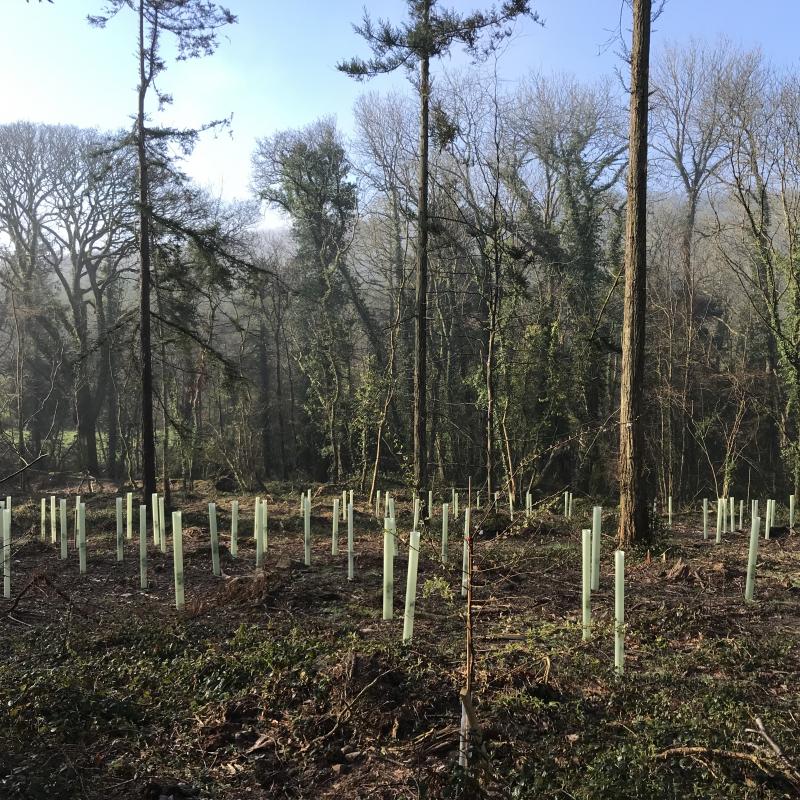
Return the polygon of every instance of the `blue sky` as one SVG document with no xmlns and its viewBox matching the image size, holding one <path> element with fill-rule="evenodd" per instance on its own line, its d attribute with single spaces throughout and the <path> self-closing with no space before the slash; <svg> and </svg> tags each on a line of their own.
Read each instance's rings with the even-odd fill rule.
<svg viewBox="0 0 800 800">
<path fill-rule="evenodd" d="M 249 159 L 256 138 L 284 128 L 302 126 L 322 115 L 334 115 L 345 132 L 351 131 L 353 101 L 365 88 L 384 89 L 407 85 L 404 76 L 379 77 L 367 85 L 356 83 L 334 69 L 338 58 L 368 54 L 363 41 L 352 31 L 351 23 L 360 19 L 365 0 L 227 0 L 227 5 L 240 18 L 238 24 L 226 30 L 217 53 L 209 59 L 170 65 L 161 80 L 163 89 L 173 94 L 176 101 L 163 121 L 189 126 L 233 114 L 233 132 L 206 138 L 188 164 L 190 174 L 228 198 L 248 196 Z M 5 77 L 0 86 L 0 123 L 20 119 L 108 128 L 127 126 L 135 103 L 135 19 L 128 11 L 103 31 L 89 28 L 85 16 L 102 8 L 102 0 L 55 0 L 54 5 L 20 0 L 1 0 L 0 5 L 0 69 Z M 587 80 L 611 72 L 619 64 L 613 48 L 603 48 L 622 16 L 625 23 L 630 12 L 617 0 L 533 0 L 546 22 L 544 28 L 525 21 L 503 56 L 499 69 L 505 80 L 513 81 L 531 71 L 572 73 Z M 670 0 L 655 27 L 653 46 L 656 53 L 661 43 L 725 36 L 744 46 L 759 45 L 777 65 L 793 66 L 798 58 L 797 33 L 800 28 L 800 0 Z M 404 0 L 370 0 L 367 4 L 373 16 L 404 19 Z M 440 0 L 464 11 L 488 5 L 488 0 Z M 464 63 L 456 57 L 450 65 Z"/>
</svg>

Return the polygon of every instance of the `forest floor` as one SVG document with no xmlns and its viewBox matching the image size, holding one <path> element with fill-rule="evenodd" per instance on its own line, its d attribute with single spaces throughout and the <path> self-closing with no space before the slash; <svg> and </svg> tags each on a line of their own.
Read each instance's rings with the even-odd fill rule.
<svg viewBox="0 0 800 800">
<path fill-rule="evenodd" d="M 39 499 L 14 501 L 12 600 L 0 600 L 0 798 L 319 798 L 608 798 L 800 798 L 800 534 L 761 541 L 755 604 L 745 605 L 743 595 L 749 533 L 727 533 L 720 546 L 702 537 L 699 515 L 676 515 L 672 530 L 660 530 L 648 549 L 627 552 L 627 630 L 625 676 L 613 672 L 613 516 L 605 514 L 600 590 L 592 594 L 593 636 L 580 640 L 580 529 L 589 526 L 590 507 L 581 505 L 571 521 L 542 511 L 526 525 L 520 513 L 509 530 L 479 537 L 475 546 L 476 709 L 489 757 L 468 775 L 456 767 L 465 645 L 465 605 L 460 595 L 462 518 L 450 524 L 449 565 L 440 564 L 438 514 L 423 533 L 413 644 L 401 646 L 410 508 L 397 497 L 401 544 L 395 564 L 395 620 L 382 621 L 382 524 L 357 501 L 355 581 L 346 581 L 346 525 L 340 524 L 340 556 L 330 553 L 332 488 L 319 488 L 313 506 L 313 562 L 305 568 L 298 494 L 288 486 L 270 486 L 269 546 L 264 571 L 255 574 L 251 498 L 240 498 L 239 558 L 227 554 L 230 497 L 213 492 L 173 498 L 183 512 L 187 605 L 181 614 L 174 609 L 172 559 L 149 545 L 149 589 L 139 590 L 137 540 L 126 541 L 124 562 L 115 562 L 114 493 L 87 496 L 88 573 L 81 577 L 72 543 L 67 561 L 60 561 L 57 546 L 39 540 Z M 210 499 L 218 503 L 223 577 L 212 576 L 206 506 Z"/>
</svg>

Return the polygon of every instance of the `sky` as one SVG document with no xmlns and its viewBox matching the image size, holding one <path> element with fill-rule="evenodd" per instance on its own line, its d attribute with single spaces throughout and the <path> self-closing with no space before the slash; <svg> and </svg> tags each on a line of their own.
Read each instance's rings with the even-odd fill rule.
<svg viewBox="0 0 800 800">
<path fill-rule="evenodd" d="M 398 21 L 405 19 L 405 0 L 228 0 L 224 3 L 238 18 L 238 24 L 225 29 L 216 54 L 201 60 L 169 64 L 160 81 L 162 90 L 174 95 L 174 103 L 159 121 L 186 127 L 233 115 L 230 131 L 206 135 L 185 167 L 192 177 L 226 199 L 249 198 L 250 158 L 256 139 L 284 129 L 301 127 L 322 116 L 334 116 L 345 134 L 352 133 L 354 100 L 364 91 L 409 87 L 405 74 L 378 77 L 366 84 L 355 82 L 334 68 L 338 59 L 369 54 L 364 42 L 352 29 L 352 23 L 361 19 L 365 2 L 372 16 Z M 136 66 L 134 54 L 136 30 L 134 15 L 126 9 L 103 30 L 90 28 L 85 17 L 102 9 L 104 0 L 54 0 L 53 4 L 19 0 L 0 0 L 0 123 L 21 119 L 111 129 L 128 127 L 135 104 Z M 545 23 L 542 27 L 527 20 L 519 24 L 498 65 L 502 79 L 512 83 L 532 71 L 573 74 L 585 80 L 611 74 L 620 64 L 615 47 L 605 46 L 622 22 L 626 29 L 630 13 L 620 0 L 533 0 Z M 654 54 L 667 42 L 678 43 L 694 38 L 713 41 L 722 35 L 745 47 L 760 46 L 775 64 L 792 67 L 798 60 L 796 32 L 800 29 L 800 0 L 669 0 L 653 31 Z M 489 0 L 440 0 L 464 12 L 490 5 Z M 467 65 L 459 56 L 435 66 L 433 71 Z"/>
</svg>

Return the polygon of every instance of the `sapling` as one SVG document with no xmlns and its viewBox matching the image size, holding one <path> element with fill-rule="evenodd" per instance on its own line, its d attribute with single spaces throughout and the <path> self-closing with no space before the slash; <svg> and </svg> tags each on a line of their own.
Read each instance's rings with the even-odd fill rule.
<svg viewBox="0 0 800 800">
<path fill-rule="evenodd" d="M 208 504 L 210 534 L 212 561 L 212 572 L 214 576 L 221 576 L 219 545 L 219 539 L 217 525 L 216 506 L 213 502 Z"/>
<path fill-rule="evenodd" d="M 706 541 L 708 538 L 708 499 L 704 497 L 703 502 L 703 537 Z"/>
<path fill-rule="evenodd" d="M 50 499 L 50 513 L 51 543 L 56 543 L 56 496 L 51 494 Z"/>
<path fill-rule="evenodd" d="M 239 505 L 238 500 L 233 500 L 231 506 L 231 524 L 230 553 L 233 558 L 238 557 L 238 517 Z"/>
<path fill-rule="evenodd" d="M 60 499 L 60 558 L 63 560 L 67 559 L 68 555 L 68 538 L 67 515 L 67 503 L 66 499 Z"/>
<path fill-rule="evenodd" d="M 182 524 L 182 511 L 176 511 L 172 513 L 173 539 L 173 556 L 174 578 L 175 604 L 178 611 L 182 610 L 185 604 L 184 591 L 185 591 L 184 580 L 183 547 Z"/>
<path fill-rule="evenodd" d="M 5 506 L 2 510 L 2 527 L 3 549 L 3 566 L 4 588 L 4 598 L 11 599 L 11 509 Z"/>
<path fill-rule="evenodd" d="M 165 518 L 165 496 L 159 496 L 158 500 L 159 522 L 159 526 L 160 548 L 162 553 L 166 553 L 167 534 L 167 530 Z"/>
<path fill-rule="evenodd" d="M 147 509 L 146 505 L 139 505 L 139 562 L 140 584 L 140 589 L 147 590 L 147 542 L 146 513 Z M 173 521 L 173 537 L 175 528 Z"/>
<path fill-rule="evenodd" d="M 354 579 L 354 541 L 353 518 L 353 503 L 351 499 L 348 505 L 347 513 L 348 533 L 348 580 L 351 581 Z"/>
<path fill-rule="evenodd" d="M 469 548 L 470 526 L 470 508 L 465 508 L 464 531 L 462 553 L 462 580 L 461 593 L 462 597 L 466 597 L 468 592 L 469 578 L 468 568 L 469 566 Z"/>
<path fill-rule="evenodd" d="M 410 536 L 408 566 L 405 605 L 403 637 L 403 644 L 409 644 L 413 636 L 416 597 L 420 533 L 414 529 Z"/>
<path fill-rule="evenodd" d="M 304 563 L 307 567 L 311 566 L 311 506 L 310 495 L 306 501 L 304 512 Z"/>
<path fill-rule="evenodd" d="M 79 564 L 79 570 L 80 574 L 85 574 L 87 570 L 87 552 L 86 539 L 85 516 L 85 503 L 81 502 L 78 511 L 78 542 Z"/>
<path fill-rule="evenodd" d="M 582 629 L 583 627 L 582 639 L 587 641 L 590 637 L 591 611 L 591 529 L 584 529 L 582 532 Z"/>
<path fill-rule="evenodd" d="M 442 506 L 442 521 L 441 544 L 441 560 L 443 564 L 446 564 L 448 559 L 448 544 L 449 504 L 445 502 Z"/>
<path fill-rule="evenodd" d="M 601 530 L 602 506 L 593 506 L 592 533 L 592 591 L 599 591 L 600 569 L 601 539 Z"/>
<path fill-rule="evenodd" d="M 751 519 L 751 529 L 748 556 L 748 561 L 745 591 L 745 602 L 753 602 L 758 548 L 760 518 L 756 516 Z"/>
<path fill-rule="evenodd" d="M 124 556 L 123 547 L 123 520 L 122 497 L 116 497 L 116 561 L 121 562 Z"/>
<path fill-rule="evenodd" d="M 393 572 L 394 563 L 393 552 L 393 535 L 390 518 L 386 517 L 384 521 L 383 582 L 383 620 L 389 620 L 393 618 L 393 591 L 394 587 Z"/>
<path fill-rule="evenodd" d="M 332 524 L 331 554 L 334 555 L 338 555 L 338 535 L 339 513 L 339 501 L 337 498 L 334 502 Z"/>
<path fill-rule="evenodd" d="M 128 540 L 132 540 L 133 536 L 133 493 L 129 491 L 126 495 L 126 535 Z"/>
<path fill-rule="evenodd" d="M 41 526 L 40 537 L 42 541 L 46 541 L 46 499 L 43 497 L 41 500 L 40 517 L 41 515 Z"/>
<path fill-rule="evenodd" d="M 625 552 L 618 549 L 615 553 L 615 659 L 615 672 L 619 677 L 624 673 L 624 596 Z"/>
</svg>

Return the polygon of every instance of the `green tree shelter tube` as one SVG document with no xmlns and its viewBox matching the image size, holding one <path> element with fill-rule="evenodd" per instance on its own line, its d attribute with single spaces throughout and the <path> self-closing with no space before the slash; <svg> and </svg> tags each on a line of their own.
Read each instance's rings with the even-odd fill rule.
<svg viewBox="0 0 800 800">
<path fill-rule="evenodd" d="M 123 497 L 115 497 L 116 515 L 116 558 L 117 562 L 122 562 L 124 557 L 123 540 Z"/>
<path fill-rule="evenodd" d="M 354 542 L 353 519 L 353 501 L 351 499 L 348 505 L 347 513 L 348 539 L 348 580 L 353 582 L 354 576 Z"/>
<path fill-rule="evenodd" d="M 217 523 L 216 504 L 212 502 L 208 504 L 209 521 L 212 564 L 212 572 L 217 577 L 221 576 L 219 545 L 219 539 Z"/>
<path fill-rule="evenodd" d="M 238 519 L 239 505 L 238 500 L 233 500 L 231 506 L 231 521 L 230 544 L 230 555 L 235 558 L 238 557 Z"/>
<path fill-rule="evenodd" d="M 68 555 L 68 534 L 67 511 L 67 503 L 66 499 L 60 499 L 60 558 L 63 560 L 67 559 Z"/>
<path fill-rule="evenodd" d="M 3 590 L 5 599 L 11 599 L 11 508 L 4 507 L 2 510 L 2 530 L 3 552 Z"/>
<path fill-rule="evenodd" d="M 79 570 L 80 574 L 86 574 L 87 568 L 87 551 L 86 534 L 85 511 L 85 503 L 81 502 L 78 509 L 78 540 Z"/>
<path fill-rule="evenodd" d="M 751 521 L 751 528 L 748 557 L 747 573 L 745 591 L 745 602 L 753 602 L 754 594 L 759 535 L 760 517 L 753 517 Z"/>
<path fill-rule="evenodd" d="M 614 651 L 615 657 L 614 661 L 616 674 L 621 676 L 624 672 L 624 642 L 625 624 L 624 620 L 625 566 L 625 552 L 618 549 L 615 553 L 615 647 Z"/>
<path fill-rule="evenodd" d="M 184 609 L 185 601 L 184 570 L 183 555 L 182 512 L 176 511 L 172 513 L 173 537 L 173 560 L 175 601 L 177 611 Z"/>
<path fill-rule="evenodd" d="M 416 599 L 420 533 L 415 530 L 411 532 L 409 551 L 404 620 L 403 637 L 403 643 L 408 644 L 412 641 L 413 634 Z"/>
<path fill-rule="evenodd" d="M 139 561 L 140 589 L 147 590 L 147 532 L 146 519 L 147 505 L 139 505 Z M 173 521 L 173 538 L 175 527 Z"/>
<path fill-rule="evenodd" d="M 593 506 L 592 533 L 592 591 L 599 591 L 600 573 L 601 535 L 602 510 L 601 506 Z"/>
<path fill-rule="evenodd" d="M 128 540 L 132 540 L 133 536 L 133 493 L 129 491 L 126 495 L 126 535 Z"/>
<path fill-rule="evenodd" d="M 590 637 L 591 629 L 591 529 L 584 529 L 582 532 L 582 639 L 587 641 Z"/>
<path fill-rule="evenodd" d="M 340 501 L 336 498 L 333 505 L 332 528 L 331 551 L 332 556 L 338 555 L 338 544 L 339 510 Z"/>
<path fill-rule="evenodd" d="M 448 536 L 449 514 L 449 504 L 445 502 L 442 506 L 442 520 L 441 543 L 441 563 L 446 564 L 448 560 Z"/>
<path fill-rule="evenodd" d="M 384 521 L 383 577 L 383 608 L 382 612 L 384 620 L 389 620 L 393 618 L 393 604 L 394 582 L 393 570 L 394 566 L 394 548 L 393 541 L 394 535 L 390 517 L 386 517 Z"/>
</svg>

